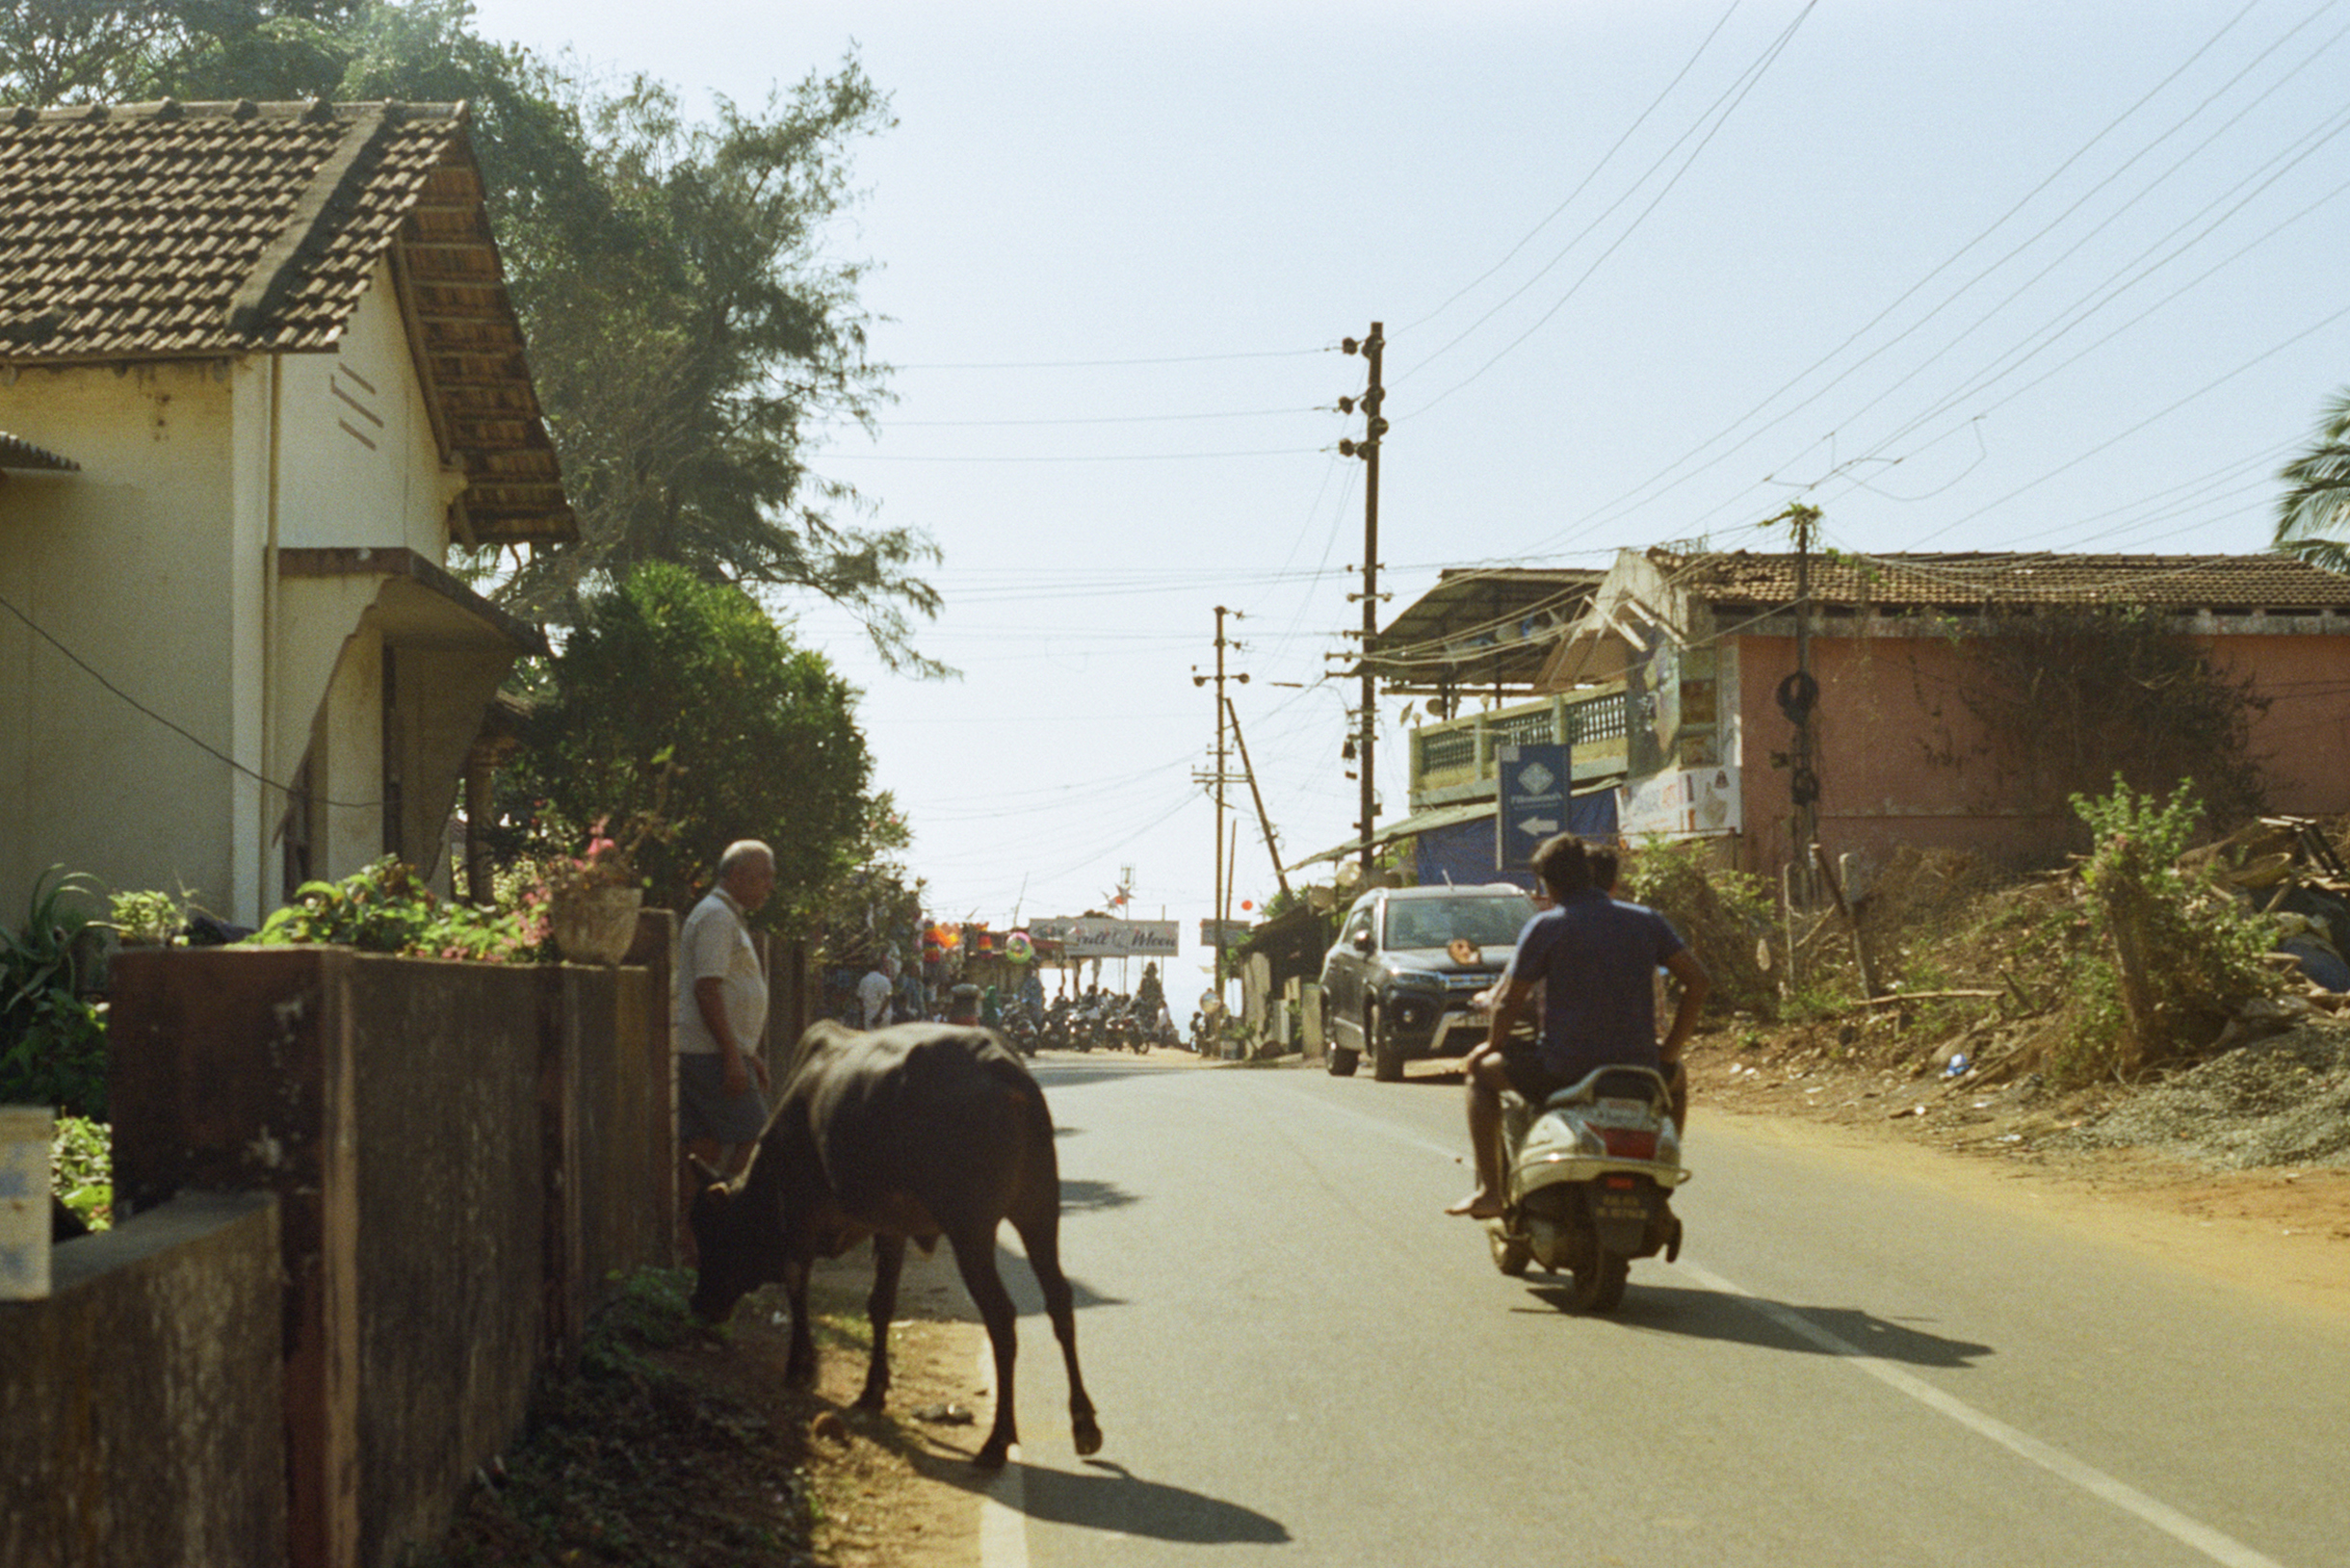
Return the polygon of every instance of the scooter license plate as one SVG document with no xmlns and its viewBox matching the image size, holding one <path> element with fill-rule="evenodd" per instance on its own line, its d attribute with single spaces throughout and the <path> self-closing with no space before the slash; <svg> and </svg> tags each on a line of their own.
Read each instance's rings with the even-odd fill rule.
<svg viewBox="0 0 2350 1568">
<path fill-rule="evenodd" d="M 1644 1102 L 1621 1099 L 1602 1099 L 1594 1102 L 1584 1113 L 1583 1118 L 1589 1125 L 1619 1129 L 1636 1129 L 1648 1126 L 1652 1118 L 1650 1109 Z"/>
<path fill-rule="evenodd" d="M 1604 1178 L 1592 1193 L 1593 1217 L 1600 1222 L 1617 1221 L 1644 1224 L 1649 1215 L 1653 1200 L 1653 1189 L 1634 1177 Z"/>
</svg>

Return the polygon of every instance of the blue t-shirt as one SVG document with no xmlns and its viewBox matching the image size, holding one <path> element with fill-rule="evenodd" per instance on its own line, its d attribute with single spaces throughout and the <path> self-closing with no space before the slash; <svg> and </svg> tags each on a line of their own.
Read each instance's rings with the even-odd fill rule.
<svg viewBox="0 0 2350 1568">
<path fill-rule="evenodd" d="M 1663 916 L 1647 907 L 1617 901 L 1597 890 L 1585 890 L 1532 917 L 1522 930 L 1508 977 L 1545 982 L 1540 1057 L 1545 1069 L 1572 1080 L 1609 1064 L 1658 1067 L 1653 971 L 1686 945 Z"/>
</svg>

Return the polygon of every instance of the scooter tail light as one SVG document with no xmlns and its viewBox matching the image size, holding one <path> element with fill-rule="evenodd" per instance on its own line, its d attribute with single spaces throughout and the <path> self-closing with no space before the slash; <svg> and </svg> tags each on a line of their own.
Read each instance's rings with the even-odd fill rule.
<svg viewBox="0 0 2350 1568">
<path fill-rule="evenodd" d="M 1657 1156 L 1658 1133 L 1653 1130 L 1604 1128 L 1598 1129 L 1607 1156 L 1624 1159 L 1652 1160 Z"/>
</svg>

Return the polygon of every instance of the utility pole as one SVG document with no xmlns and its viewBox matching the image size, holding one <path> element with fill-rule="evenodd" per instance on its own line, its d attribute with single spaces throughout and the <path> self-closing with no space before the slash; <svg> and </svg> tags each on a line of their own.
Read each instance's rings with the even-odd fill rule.
<svg viewBox="0 0 2350 1568">
<path fill-rule="evenodd" d="M 1791 849 L 1796 883 L 1810 900 L 1817 834 L 1816 801 L 1819 795 L 1813 719 L 1818 696 L 1818 684 L 1811 669 L 1809 580 L 1814 532 L 1821 516 L 1817 508 L 1795 502 L 1773 520 L 1789 524 L 1796 547 L 1795 621 L 1796 671 L 1781 684 L 1776 699 L 1795 729 L 1790 754 Z"/>
<path fill-rule="evenodd" d="M 1385 389 L 1382 383 L 1383 324 L 1374 320 L 1365 340 L 1345 338 L 1341 346 L 1347 354 L 1362 353 L 1368 360 L 1368 385 L 1360 398 L 1341 398 L 1340 410 L 1350 414 L 1358 405 L 1366 416 L 1366 434 L 1361 440 L 1341 440 L 1340 453 L 1363 459 L 1366 473 L 1363 609 L 1361 635 L 1361 715 L 1357 747 L 1360 775 L 1360 867 L 1367 883 L 1373 868 L 1372 836 L 1376 807 L 1374 757 L 1376 680 L 1370 661 L 1377 627 L 1378 511 L 1379 451 L 1389 424 L 1381 415 Z"/>
<path fill-rule="evenodd" d="M 1248 756 L 1236 706 L 1226 702 L 1235 742 L 1270 855 L 1279 890 L 1286 901 L 1290 892 L 1273 827 L 1264 802 L 1259 783 Z"/>
<path fill-rule="evenodd" d="M 1240 612 L 1215 606 L 1216 629 L 1214 640 L 1215 664 L 1214 676 L 1193 671 L 1194 687 L 1214 681 L 1216 726 L 1214 772 L 1204 779 L 1195 774 L 1195 781 L 1210 784 L 1214 801 L 1214 874 L 1212 918 L 1215 965 L 1214 985 L 1218 998 L 1223 995 L 1225 944 L 1224 922 L 1228 891 L 1224 822 L 1228 775 L 1226 760 L 1226 719 L 1231 710 L 1224 690 L 1228 678 L 1244 685 L 1250 677 L 1244 672 L 1226 673 L 1226 648 L 1237 650 L 1241 644 L 1225 637 L 1225 618 L 1243 619 Z"/>
</svg>

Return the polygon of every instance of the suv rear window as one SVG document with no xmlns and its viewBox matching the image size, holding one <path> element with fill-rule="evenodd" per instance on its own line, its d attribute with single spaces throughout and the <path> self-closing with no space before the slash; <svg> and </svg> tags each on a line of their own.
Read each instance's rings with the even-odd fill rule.
<svg viewBox="0 0 2350 1568">
<path fill-rule="evenodd" d="M 1529 899 L 1487 895 L 1436 899 L 1395 900 L 1387 905 L 1384 947 L 1390 950 L 1442 948 L 1456 937 L 1479 947 L 1513 945 L 1534 908 Z"/>
</svg>

